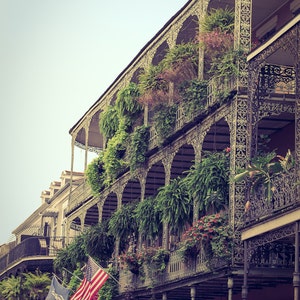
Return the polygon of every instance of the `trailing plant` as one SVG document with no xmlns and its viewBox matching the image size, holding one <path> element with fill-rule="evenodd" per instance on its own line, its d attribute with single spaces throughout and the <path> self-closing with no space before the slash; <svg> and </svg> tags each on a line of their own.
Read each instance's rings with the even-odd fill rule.
<svg viewBox="0 0 300 300">
<path fill-rule="evenodd" d="M 101 133 L 108 139 L 112 138 L 117 131 L 119 126 L 119 118 L 118 113 L 115 106 L 111 105 L 108 105 L 104 111 L 100 113 L 99 128 Z"/>
<path fill-rule="evenodd" d="M 251 163 L 244 169 L 238 170 L 236 175 L 234 177 L 234 182 L 239 182 L 246 179 L 250 179 L 250 189 L 251 193 L 255 193 L 260 186 L 265 186 L 265 198 L 269 201 L 271 200 L 275 188 L 272 182 L 273 177 L 282 172 L 289 172 L 293 168 L 294 164 L 294 159 L 289 149 L 285 157 L 276 154 L 276 152 L 274 151 L 267 153 L 263 153 L 253 158 Z"/>
<path fill-rule="evenodd" d="M 238 75 L 238 62 L 243 58 L 244 54 L 245 53 L 241 50 L 235 50 L 231 49 L 227 51 L 221 56 L 222 57 L 216 58 L 212 61 L 210 69 L 208 73 L 213 74 L 214 78 L 219 78 L 223 81 L 227 78 Z"/>
<path fill-rule="evenodd" d="M 112 267 L 112 266 L 108 268 L 108 272 L 110 275 L 108 279 L 100 290 L 99 293 L 99 300 L 111 300 L 115 299 L 118 295 L 119 294 L 118 285 L 119 274 L 115 267 Z"/>
<path fill-rule="evenodd" d="M 119 258 L 121 266 L 121 268 L 126 268 L 134 274 L 139 275 L 142 270 L 142 268 L 144 261 L 144 256 L 142 252 L 140 251 L 127 251 L 127 252 L 120 255 Z"/>
<path fill-rule="evenodd" d="M 137 223 L 136 221 L 134 212 L 137 204 L 134 202 L 135 203 L 130 203 L 122 205 L 123 206 L 113 213 L 109 221 L 109 234 L 113 236 L 116 240 L 118 238 L 120 239 L 120 243 L 124 242 L 128 243 L 128 239 L 133 236 L 137 236 Z"/>
<path fill-rule="evenodd" d="M 182 84 L 179 89 L 179 91 L 181 95 L 182 96 L 184 109 L 186 116 L 190 118 L 195 112 L 198 112 L 204 110 L 206 106 L 207 98 L 207 81 L 199 80 L 194 79 L 196 80 L 187 81 Z"/>
<path fill-rule="evenodd" d="M 85 171 L 85 175 L 88 183 L 91 188 L 94 195 L 99 195 L 100 192 L 104 186 L 105 176 L 104 164 L 103 159 L 103 152 L 101 152 L 98 157 L 97 157 L 90 162 L 87 167 Z"/>
<path fill-rule="evenodd" d="M 136 117 L 138 115 L 142 112 L 142 107 L 138 101 L 139 95 L 140 97 L 140 92 L 138 87 L 136 83 L 130 82 L 126 87 L 119 91 L 116 102 L 116 109 L 120 116 L 128 116 L 132 118 Z"/>
<path fill-rule="evenodd" d="M 112 181 L 116 179 L 117 177 L 127 166 L 125 160 L 123 159 L 125 152 L 129 134 L 122 130 L 118 130 L 118 131 L 108 142 L 107 147 L 104 152 L 103 156 L 103 160 L 105 173 L 105 177 L 104 184 L 106 185 L 110 185 Z"/>
<path fill-rule="evenodd" d="M 61 272 L 64 268 L 72 272 L 77 268 L 77 264 L 80 263 L 82 266 L 85 261 L 86 261 L 87 257 L 87 252 L 85 238 L 84 234 L 82 234 L 76 237 L 75 237 L 73 241 L 68 245 L 65 248 L 58 250 L 57 254 L 54 260 L 54 270 L 56 270 L 56 272 Z"/>
<path fill-rule="evenodd" d="M 229 259 L 231 255 L 232 251 L 232 234 L 230 228 L 228 224 L 227 216 L 216 213 L 218 214 L 206 215 L 204 216 L 194 223 L 192 227 L 185 231 L 183 235 L 183 239 L 179 246 L 178 252 L 182 257 L 185 262 L 192 257 L 193 259 L 200 251 L 204 251 L 208 260 L 214 257 L 225 259 Z"/>
<path fill-rule="evenodd" d="M 187 175 L 184 179 L 189 193 L 193 200 L 199 203 L 199 209 L 201 214 L 206 214 L 211 209 L 219 211 L 227 206 L 229 195 L 229 153 L 230 149 L 226 148 L 223 152 L 204 152 L 201 162 L 194 165 L 191 168 L 187 173 Z"/>
<path fill-rule="evenodd" d="M 149 127 L 144 125 L 135 128 L 133 133 L 131 136 L 131 141 L 129 149 L 130 170 L 133 171 L 139 167 L 139 166 L 145 162 L 146 158 L 146 153 L 148 149 L 149 140 L 150 136 Z"/>
<path fill-rule="evenodd" d="M 171 180 L 169 184 L 159 188 L 158 193 L 156 197 L 157 204 L 157 209 L 161 212 L 162 216 L 162 220 L 168 223 L 170 229 L 173 234 L 180 234 L 185 228 L 187 224 L 192 222 L 192 205 L 191 198 L 189 197 L 187 188 L 184 181 L 179 177 L 178 177 Z"/>
<path fill-rule="evenodd" d="M 153 119 L 153 125 L 155 129 L 158 136 L 159 143 L 162 143 L 171 133 L 174 129 L 176 122 L 176 117 L 177 107 L 176 105 L 172 105 L 168 106 L 169 105 L 160 104 L 155 107 L 155 111 Z"/>
<path fill-rule="evenodd" d="M 154 273 L 160 273 L 164 272 L 166 268 L 169 261 L 170 255 L 170 251 L 167 250 L 159 247 L 158 248 L 152 247 L 148 247 L 142 252 L 144 252 L 145 262 L 149 271 L 154 275 Z"/>
<path fill-rule="evenodd" d="M 118 129 L 122 129 L 127 132 L 131 132 L 134 123 L 136 119 L 140 116 L 143 109 L 142 105 L 138 100 L 140 95 L 140 91 L 136 83 L 130 82 L 126 87 L 119 91 L 116 102 L 116 109 L 118 113 L 120 123 Z"/>
<path fill-rule="evenodd" d="M 104 221 L 106 222 L 99 223 L 95 225 L 90 227 L 85 233 L 85 239 L 87 254 L 97 259 L 102 262 L 106 265 L 112 255 L 114 250 L 115 240 L 113 236 L 109 234 L 108 225 L 108 221 Z"/>
<path fill-rule="evenodd" d="M 234 11 L 227 8 L 223 9 L 221 8 L 217 8 L 219 9 L 211 9 L 208 14 L 204 17 L 203 21 L 201 24 L 201 31 L 206 32 L 212 32 L 212 31 L 217 29 L 223 32 L 226 32 L 233 33 L 234 27 L 234 17 L 235 19 Z"/>
<path fill-rule="evenodd" d="M 155 106 L 159 103 L 168 101 L 168 95 L 169 87 L 167 81 L 161 77 L 163 66 L 164 65 L 160 64 L 156 66 L 152 65 L 140 75 L 139 80 L 139 87 L 141 95 L 139 98 L 140 103 L 144 105 L 146 104 L 151 106 Z"/>
<path fill-rule="evenodd" d="M 153 197 L 147 197 L 142 201 L 138 203 L 136 208 L 135 211 L 135 218 L 137 221 L 138 230 L 142 237 L 142 238 L 147 239 L 154 240 L 162 230 L 162 225 L 161 214 L 156 205 L 155 204 L 155 198 Z"/>
<path fill-rule="evenodd" d="M 172 48 L 168 50 L 164 58 L 161 62 L 162 66 L 162 70 L 161 77 L 166 80 L 173 83 L 177 84 L 181 84 L 182 82 L 195 79 L 197 77 L 198 55 L 198 45 L 194 43 L 182 43 L 184 44 L 179 44 Z"/>
</svg>

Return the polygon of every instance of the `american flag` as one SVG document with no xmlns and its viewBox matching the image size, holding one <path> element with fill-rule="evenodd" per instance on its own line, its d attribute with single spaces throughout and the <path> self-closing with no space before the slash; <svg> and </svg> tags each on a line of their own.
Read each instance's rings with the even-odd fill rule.
<svg viewBox="0 0 300 300">
<path fill-rule="evenodd" d="M 98 265 L 90 256 L 88 260 L 86 267 L 86 271 L 85 276 L 76 292 L 74 294 L 70 299 L 71 300 L 96 300 L 97 298 L 98 292 L 100 289 L 104 284 L 109 277 L 109 275 L 101 268 Z"/>
</svg>

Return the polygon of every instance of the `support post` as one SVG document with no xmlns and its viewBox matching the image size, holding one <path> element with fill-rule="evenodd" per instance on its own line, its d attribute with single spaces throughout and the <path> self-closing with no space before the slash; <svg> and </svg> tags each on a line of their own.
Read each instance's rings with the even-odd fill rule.
<svg viewBox="0 0 300 300">
<path fill-rule="evenodd" d="M 227 285 L 228 287 L 228 300 L 232 300 L 232 293 L 233 283 L 233 279 L 232 277 L 228 277 Z"/>
<path fill-rule="evenodd" d="M 191 298 L 191 300 L 195 300 L 196 298 L 196 287 L 194 286 L 192 286 L 190 290 Z"/>
<path fill-rule="evenodd" d="M 294 297 L 294 300 L 299 300 L 299 291 L 300 283 L 299 264 L 299 222 L 298 220 L 295 224 L 295 266 L 293 276 Z"/>
<path fill-rule="evenodd" d="M 247 246 L 247 241 L 244 241 L 244 274 L 242 290 L 242 300 L 247 300 L 248 290 L 248 282 L 247 284 L 248 278 L 248 263 Z"/>
</svg>

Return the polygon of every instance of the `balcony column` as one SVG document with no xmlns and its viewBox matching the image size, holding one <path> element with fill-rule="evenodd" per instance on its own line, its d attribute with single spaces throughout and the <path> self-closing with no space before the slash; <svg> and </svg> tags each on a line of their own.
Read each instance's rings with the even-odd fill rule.
<svg viewBox="0 0 300 300">
<path fill-rule="evenodd" d="M 233 283 L 234 285 L 233 279 L 232 277 L 228 277 L 227 285 L 228 289 L 228 300 L 232 300 L 232 295 Z"/>
<path fill-rule="evenodd" d="M 247 54 L 251 49 L 251 34 L 252 12 L 252 0 L 235 0 L 235 16 L 234 39 L 234 48 L 244 50 Z M 239 74 L 238 86 L 242 86 L 247 87 L 247 81 L 248 75 L 247 66 L 247 62 L 240 60 L 239 65 Z"/>
<path fill-rule="evenodd" d="M 211 0 L 201 0 L 203 1 L 198 1 L 198 2 L 197 6 L 195 6 L 196 10 L 195 13 L 197 14 L 199 21 L 199 25 L 198 30 L 200 34 L 201 30 L 201 25 L 203 20 L 207 13 L 208 5 L 210 1 Z M 198 79 L 200 80 L 204 80 L 204 49 L 203 47 L 199 47 L 198 64 Z"/>
<path fill-rule="evenodd" d="M 163 293 L 162 298 L 162 300 L 167 300 L 167 293 Z"/>
<path fill-rule="evenodd" d="M 195 300 L 196 298 L 196 287 L 194 286 L 192 286 L 190 290 L 191 298 L 191 300 Z"/>
<path fill-rule="evenodd" d="M 89 144 L 88 146 L 89 136 L 89 128 L 91 121 L 91 117 L 89 117 L 86 122 L 84 127 L 85 129 L 85 158 L 84 165 L 84 169 L 85 171 L 87 167 L 88 155 L 88 150 Z"/>
<path fill-rule="evenodd" d="M 167 185 L 170 183 L 171 177 L 171 170 L 173 159 L 176 154 L 176 153 L 173 152 L 171 148 L 167 148 L 165 152 L 164 151 L 164 156 L 162 160 L 163 166 L 164 164 L 165 176 L 165 185 Z M 162 245 L 164 249 L 168 250 L 169 248 L 169 227 L 168 223 L 164 222 L 163 225 L 163 240 Z"/>
<path fill-rule="evenodd" d="M 300 25 L 297 25 L 297 35 L 295 39 L 296 46 L 295 69 L 295 167 L 297 172 L 296 176 L 299 181 L 300 175 Z M 298 195 L 299 195 L 300 190 L 299 185 L 297 189 Z"/>
<path fill-rule="evenodd" d="M 299 300 L 299 292 L 300 282 L 299 263 L 299 233 L 300 227 L 299 222 L 298 220 L 295 224 L 295 266 L 293 276 L 294 297 L 294 300 Z"/>
<path fill-rule="evenodd" d="M 242 295 L 242 300 L 246 300 L 247 299 L 248 291 L 248 260 L 247 245 L 247 241 L 244 241 L 244 273 L 243 278 Z"/>
</svg>

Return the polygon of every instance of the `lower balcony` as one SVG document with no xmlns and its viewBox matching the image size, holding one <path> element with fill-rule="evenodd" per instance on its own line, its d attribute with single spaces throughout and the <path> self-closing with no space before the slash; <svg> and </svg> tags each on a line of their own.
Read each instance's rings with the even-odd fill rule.
<svg viewBox="0 0 300 300">
<path fill-rule="evenodd" d="M 25 239 L 0 258 L 0 280 L 7 276 L 11 275 L 15 275 L 20 272 L 24 270 L 30 271 L 34 271 L 38 268 L 43 272 L 52 272 L 53 268 L 53 259 L 55 258 L 57 251 L 65 246 L 65 237 L 53 237 L 33 236 Z"/>
<path fill-rule="evenodd" d="M 126 297 L 135 297 L 139 299 L 171 299 L 176 300 L 191 299 L 191 293 L 195 293 L 197 299 L 227 299 L 231 282 L 232 286 L 231 291 L 233 295 L 241 295 L 243 280 L 243 266 L 233 266 L 223 259 L 209 259 L 201 252 L 189 260 L 183 261 L 181 256 L 175 252 L 171 252 L 166 268 L 162 271 L 155 271 L 153 267 L 143 264 L 139 271 L 126 268 L 121 269 L 119 278 L 120 284 L 120 294 L 118 299 L 123 299 Z M 248 283 L 250 288 L 249 295 L 254 294 L 259 290 L 273 288 L 277 286 L 285 290 L 288 295 L 292 289 L 292 275 L 294 263 L 294 249 L 292 245 L 276 243 L 272 244 L 259 248 L 251 260 L 251 268 L 249 271 Z M 167 294 L 167 298 L 163 297 Z"/>
</svg>

